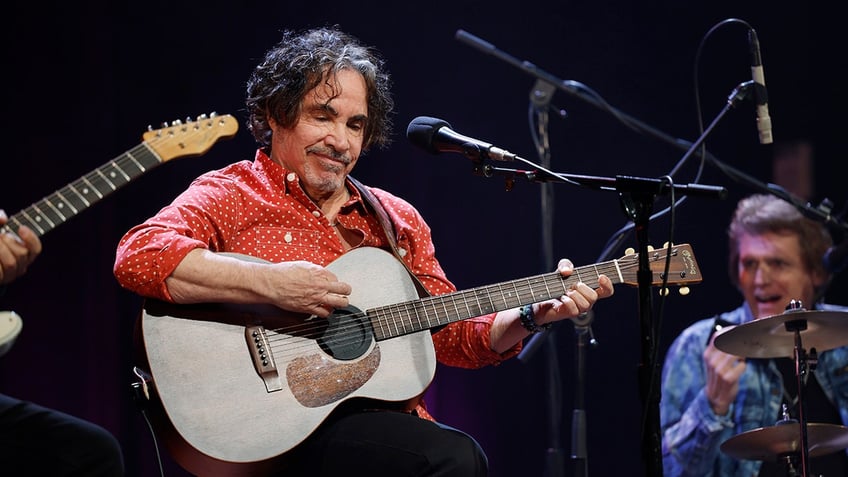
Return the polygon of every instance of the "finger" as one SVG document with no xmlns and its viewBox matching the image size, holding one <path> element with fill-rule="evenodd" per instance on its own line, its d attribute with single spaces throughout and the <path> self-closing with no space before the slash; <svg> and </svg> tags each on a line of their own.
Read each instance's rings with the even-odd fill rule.
<svg viewBox="0 0 848 477">
<path fill-rule="evenodd" d="M 562 275 L 566 276 L 570 275 L 573 271 L 573 263 L 568 259 L 561 259 L 558 263 L 557 269 Z"/>
<path fill-rule="evenodd" d="M 344 282 L 336 281 L 327 284 L 327 292 L 343 296 L 349 296 L 352 292 L 352 286 Z"/>
<path fill-rule="evenodd" d="M 32 230 L 25 226 L 21 226 L 18 230 L 17 234 L 24 243 L 29 253 L 28 257 L 31 261 L 42 252 L 42 245 L 39 238 Z"/>
<path fill-rule="evenodd" d="M 598 279 L 599 289 L 595 291 L 597 292 L 599 297 L 604 298 L 614 295 L 614 287 L 610 278 L 605 275 L 599 275 Z"/>
<path fill-rule="evenodd" d="M 573 303 L 576 308 L 576 311 L 579 312 L 587 311 L 590 307 L 590 302 L 585 295 L 576 290 L 570 290 L 566 292 L 565 297 Z"/>
<path fill-rule="evenodd" d="M 345 308 L 349 306 L 349 300 L 348 296 L 340 294 L 334 293 L 327 293 L 322 300 L 322 305 L 326 306 L 332 309 Z"/>
</svg>

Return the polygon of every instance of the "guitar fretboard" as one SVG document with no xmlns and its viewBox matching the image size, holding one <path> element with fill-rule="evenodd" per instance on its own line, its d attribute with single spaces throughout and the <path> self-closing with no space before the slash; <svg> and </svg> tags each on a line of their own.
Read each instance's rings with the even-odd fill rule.
<svg viewBox="0 0 848 477">
<path fill-rule="evenodd" d="M 375 336 L 378 341 L 408 334 L 477 316 L 493 313 L 562 296 L 573 285 L 581 281 L 593 288 L 598 288 L 598 279 L 601 274 L 607 275 L 614 284 L 623 283 L 621 265 L 627 267 L 636 264 L 634 256 L 631 265 L 620 264 L 615 260 L 582 267 L 577 267 L 570 276 L 564 277 L 558 272 L 549 273 L 457 292 L 368 310 Z"/>
<path fill-rule="evenodd" d="M 7 223 L 0 228 L 0 232 L 16 233 L 21 226 L 26 225 L 40 237 L 130 182 L 150 169 L 162 163 L 161 159 L 144 142 L 28 207 L 10 217 Z"/>
</svg>

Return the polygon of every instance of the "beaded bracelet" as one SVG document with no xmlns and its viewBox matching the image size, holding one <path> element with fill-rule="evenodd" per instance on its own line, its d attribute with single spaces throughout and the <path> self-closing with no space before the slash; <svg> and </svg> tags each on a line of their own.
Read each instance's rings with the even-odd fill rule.
<svg viewBox="0 0 848 477">
<path fill-rule="evenodd" d="M 519 316 L 522 326 L 531 333 L 537 333 L 548 330 L 552 325 L 552 323 L 547 323 L 543 325 L 538 325 L 535 320 L 534 311 L 532 305 L 524 305 L 519 310 Z"/>
</svg>

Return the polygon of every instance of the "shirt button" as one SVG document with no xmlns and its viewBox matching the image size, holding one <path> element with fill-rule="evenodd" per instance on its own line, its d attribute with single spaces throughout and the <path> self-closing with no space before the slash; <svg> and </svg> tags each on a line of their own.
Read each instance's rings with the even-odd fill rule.
<svg viewBox="0 0 848 477">
<path fill-rule="evenodd" d="M 291 182 L 296 180 L 296 174 L 292 172 L 291 171 L 288 175 L 287 173 L 286 179 Z"/>
<path fill-rule="evenodd" d="M 291 232 L 286 232 L 286 233 L 284 236 L 284 241 L 287 243 L 291 243 L 293 239 Z"/>
<path fill-rule="evenodd" d="M 407 253 L 407 250 L 403 248 L 399 248 L 398 253 L 401 257 L 405 257 Z"/>
<path fill-rule="evenodd" d="M 321 213 L 321 212 L 317 210 L 313 210 L 312 213 L 312 215 L 316 217 L 320 217 Z"/>
</svg>

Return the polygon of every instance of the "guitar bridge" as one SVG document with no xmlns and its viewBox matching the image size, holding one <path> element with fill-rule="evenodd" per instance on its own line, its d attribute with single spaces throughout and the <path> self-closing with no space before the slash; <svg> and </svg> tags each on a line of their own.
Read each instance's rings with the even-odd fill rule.
<svg viewBox="0 0 848 477">
<path fill-rule="evenodd" d="M 282 383 L 275 363 L 269 351 L 267 336 L 263 327 L 259 326 L 250 326 L 245 328 L 245 337 L 256 371 L 263 380 L 265 384 L 267 392 L 272 392 L 282 390 Z"/>
</svg>

